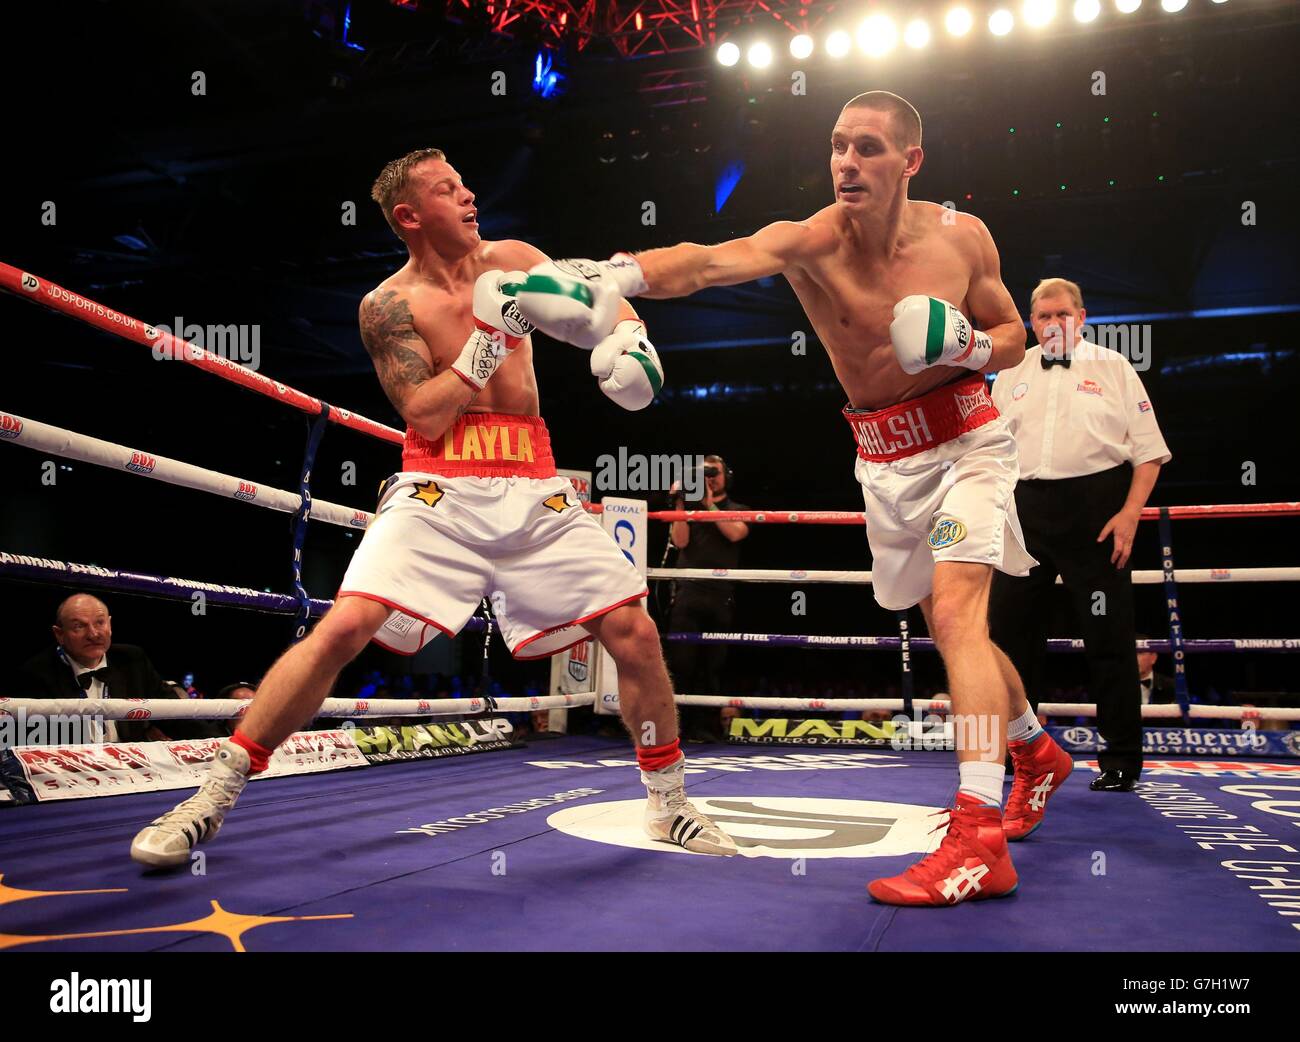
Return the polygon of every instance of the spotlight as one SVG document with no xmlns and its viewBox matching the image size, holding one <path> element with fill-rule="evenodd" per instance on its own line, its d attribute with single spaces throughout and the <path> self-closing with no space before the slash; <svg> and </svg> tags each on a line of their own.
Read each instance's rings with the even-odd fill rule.
<svg viewBox="0 0 1300 1042">
<path fill-rule="evenodd" d="M 535 92 L 544 98 L 554 97 L 559 91 L 559 84 L 562 77 L 554 68 L 554 57 L 549 51 L 539 51 L 535 58 L 533 88 Z"/>
<path fill-rule="evenodd" d="M 795 59 L 802 60 L 807 58 L 813 53 L 814 45 L 812 38 L 805 34 L 800 34 L 792 38 L 790 42 L 790 53 Z"/>
<path fill-rule="evenodd" d="M 731 67 L 736 65 L 740 58 L 740 48 L 734 43 L 729 41 L 724 43 L 717 49 L 717 59 L 719 63 L 726 67 Z"/>
<path fill-rule="evenodd" d="M 851 40 L 848 33 L 842 30 L 836 30 L 830 34 L 826 42 L 826 51 L 833 58 L 843 58 L 851 48 Z"/>
<path fill-rule="evenodd" d="M 1014 16 L 1008 9 L 999 8 L 990 15 L 988 25 L 990 32 L 997 36 L 1004 36 L 1010 32 L 1014 25 Z"/>
<path fill-rule="evenodd" d="M 1137 11 L 1141 5 L 1141 0 L 1115 0 L 1115 5 L 1118 11 L 1122 14 L 1131 14 Z"/>
<path fill-rule="evenodd" d="M 927 45 L 932 35 L 928 25 L 923 19 L 917 18 L 908 23 L 904 32 L 904 41 L 911 49 L 921 49 Z"/>
<path fill-rule="evenodd" d="M 898 31 L 892 19 L 885 15 L 876 14 L 868 17 L 858 31 L 857 40 L 860 49 L 870 57 L 880 57 L 886 54 L 897 45 Z"/>
<path fill-rule="evenodd" d="M 1089 23 L 1095 20 L 1100 14 L 1100 0 L 1076 0 L 1073 9 L 1074 18 L 1081 23 Z"/>
<path fill-rule="evenodd" d="M 769 67 L 773 59 L 772 51 L 769 45 L 762 41 L 751 46 L 747 54 L 747 59 L 751 67 L 762 69 Z"/>
<path fill-rule="evenodd" d="M 1184 9 L 1187 5 L 1187 0 L 1161 0 L 1161 8 L 1168 13 L 1176 13 Z"/>
<path fill-rule="evenodd" d="M 1055 0 L 1025 0 L 1023 7 L 1023 14 L 1026 24 L 1032 27 L 1041 27 L 1047 25 L 1055 17 L 1056 9 Z"/>
<path fill-rule="evenodd" d="M 945 26 L 950 35 L 957 36 L 962 36 L 969 32 L 973 24 L 973 18 L 969 9 L 962 7 L 954 7 L 948 11 L 945 17 Z"/>
</svg>

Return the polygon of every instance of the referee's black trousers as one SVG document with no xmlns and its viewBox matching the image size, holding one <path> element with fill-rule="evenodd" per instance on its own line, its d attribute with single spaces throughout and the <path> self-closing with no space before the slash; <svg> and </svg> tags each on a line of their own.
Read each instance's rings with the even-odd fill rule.
<svg viewBox="0 0 1300 1042">
<path fill-rule="evenodd" d="M 1115 545 L 1112 536 L 1099 544 L 1096 538 L 1108 520 L 1122 508 L 1130 488 L 1132 468 L 1128 464 L 1080 478 L 1020 481 L 1015 492 L 1018 515 L 1030 554 L 1040 562 L 1025 578 L 994 572 L 990 604 L 991 639 L 1006 652 L 1023 679 L 1030 702 L 1036 709 L 1044 693 L 1047 631 L 1056 576 L 1061 577 L 1083 635 L 1090 680 L 1089 693 L 1098 706 L 1098 728 L 1108 747 L 1099 757 L 1100 769 L 1139 774 L 1142 766 L 1142 736 L 1131 567 L 1117 569 L 1110 559 Z"/>
</svg>

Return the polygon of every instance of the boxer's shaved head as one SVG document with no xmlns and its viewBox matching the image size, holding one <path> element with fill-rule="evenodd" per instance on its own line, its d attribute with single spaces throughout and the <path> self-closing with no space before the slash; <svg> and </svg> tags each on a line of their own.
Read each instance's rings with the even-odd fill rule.
<svg viewBox="0 0 1300 1042">
<path fill-rule="evenodd" d="M 876 90 L 863 93 L 853 98 L 844 106 L 844 110 L 855 109 L 866 109 L 888 113 L 890 117 L 890 126 L 894 144 L 901 151 L 913 146 L 919 146 L 922 142 L 922 129 L 921 118 L 914 106 L 900 96 L 887 91 Z"/>
<path fill-rule="evenodd" d="M 386 164 L 372 185 L 371 197 L 380 207 L 389 225 L 399 238 L 405 238 L 393 215 L 396 206 L 404 202 L 411 203 L 410 193 L 413 181 L 412 172 L 419 164 L 431 160 L 446 161 L 446 157 L 442 150 L 435 148 L 421 148 L 413 151 Z"/>
</svg>

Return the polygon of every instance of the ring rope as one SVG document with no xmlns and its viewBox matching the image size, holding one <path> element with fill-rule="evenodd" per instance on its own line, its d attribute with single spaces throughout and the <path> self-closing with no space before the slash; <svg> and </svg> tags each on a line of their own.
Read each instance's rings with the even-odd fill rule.
<svg viewBox="0 0 1300 1042">
<path fill-rule="evenodd" d="M 113 720 L 238 719 L 245 714 L 252 700 L 224 699 L 171 700 L 161 699 L 50 699 L 0 698 L 0 716 L 96 716 Z M 481 697 L 454 699 L 325 699 L 314 717 L 347 718 L 402 716 L 470 715 L 487 711 L 522 712 L 593 705 L 596 695 L 590 694 L 489 699 Z M 677 705 L 795 711 L 905 711 L 903 699 L 836 699 L 678 695 L 673 696 Z M 1300 720 L 1300 708 L 1194 705 L 1189 706 L 1188 716 L 1194 719 L 1248 719 L 1260 716 L 1289 721 Z M 1037 711 L 1048 716 L 1097 717 L 1096 703 L 1041 703 Z M 1141 706 L 1144 719 L 1183 719 L 1182 710 L 1177 703 Z M 953 709 L 950 700 L 918 699 L 914 704 L 929 714 L 946 715 Z"/>
<path fill-rule="evenodd" d="M 246 713 L 253 700 L 227 699 L 50 699 L 0 698 L 0 717 L 15 717 L 21 712 L 28 716 L 99 717 L 111 720 L 142 720 L 238 719 Z M 586 706 L 595 703 L 595 694 L 563 694 L 531 697 L 436 699 L 360 699 L 326 698 L 313 717 L 345 718 L 403 716 L 414 717 L 475 714 L 486 712 L 517 712 Z"/>
<path fill-rule="evenodd" d="M 0 288 L 100 330 L 152 349 L 162 349 L 168 358 L 177 359 L 267 397 L 313 415 L 318 415 L 327 403 L 180 339 L 64 288 L 48 280 L 0 262 Z M 403 432 L 348 410 L 330 406 L 329 421 L 381 440 L 400 445 L 403 441 Z"/>
<path fill-rule="evenodd" d="M 903 712 L 906 706 L 902 698 L 884 699 L 808 699 L 800 698 L 675 695 L 675 701 L 680 705 L 693 706 L 746 708 L 759 710 L 836 711 L 872 711 Z M 1259 716 L 1288 721 L 1300 720 L 1300 708 L 1263 708 L 1247 706 L 1218 706 L 1194 704 L 1189 707 L 1188 716 L 1195 719 L 1248 719 Z M 1037 712 L 1049 716 L 1097 717 L 1097 706 L 1093 703 L 1040 703 Z M 1177 703 L 1141 706 L 1143 719 L 1183 719 L 1183 711 Z M 933 714 L 948 714 L 952 708 L 951 701 L 917 699 L 914 704 Z"/>
<path fill-rule="evenodd" d="M 705 568 L 649 568 L 646 575 L 650 579 L 713 580 L 770 583 L 826 583 L 871 584 L 872 572 L 868 570 L 709 569 Z M 1300 567 L 1261 567 L 1246 568 L 1179 569 L 1174 572 L 1175 581 L 1182 583 L 1266 582 L 1287 582 L 1300 581 Z M 1134 584 L 1160 584 L 1166 579 L 1162 570 L 1136 570 L 1131 573 Z M 1056 583 L 1061 586 L 1062 580 L 1058 576 Z"/>
<path fill-rule="evenodd" d="M 298 511 L 303 501 L 302 495 L 142 451 L 0 411 L 0 439 L 32 449 L 201 491 L 291 514 Z M 313 500 L 311 517 L 340 527 L 364 529 L 375 516 L 370 512 L 320 500 Z"/>
<path fill-rule="evenodd" d="M 0 551 L 0 577 L 28 581 L 62 584 L 72 580 L 79 584 L 171 599 L 192 601 L 195 594 L 202 594 L 206 601 L 218 605 L 281 614 L 295 614 L 299 606 L 297 598 L 286 594 L 260 591 L 245 587 L 103 567 L 96 565 L 68 562 Z M 329 600 L 310 599 L 312 616 L 323 616 L 333 602 Z"/>
<path fill-rule="evenodd" d="M 0 577 L 39 583 L 66 584 L 71 577 L 80 585 L 119 590 L 123 592 L 192 602 L 195 594 L 202 594 L 206 601 L 217 605 L 277 614 L 297 614 L 301 604 L 296 596 L 198 580 L 113 569 L 97 565 L 68 562 L 0 551 Z M 311 617 L 322 617 L 334 603 L 332 599 L 308 598 Z M 469 619 L 461 632 L 480 632 L 484 627 L 483 619 L 476 617 Z"/>
<path fill-rule="evenodd" d="M 861 511 L 810 511 L 770 510 L 669 510 L 647 511 L 647 519 L 668 522 L 741 522 L 759 524 L 808 524 L 865 525 L 865 513 Z M 1158 520 L 1162 509 L 1168 510 L 1171 519 L 1267 517 L 1287 517 L 1300 516 L 1300 502 L 1276 502 L 1260 504 L 1218 504 L 1144 508 L 1140 514 L 1143 520 Z M 599 503 L 588 508 L 593 512 L 600 513 Z"/>
<path fill-rule="evenodd" d="M 824 650 L 848 649 L 903 650 L 903 638 L 892 636 L 825 635 L 705 632 L 677 632 L 662 634 L 662 639 L 669 643 L 713 645 L 763 645 L 771 647 L 805 647 Z M 1300 638 L 1222 638 L 1218 639 L 1189 639 L 1182 642 L 1183 649 L 1190 652 L 1213 653 L 1256 651 L 1288 652 L 1300 650 Z M 1051 638 L 1046 641 L 1048 651 L 1060 653 L 1086 650 L 1082 638 Z M 1173 650 L 1173 642 L 1169 640 L 1141 639 L 1135 641 L 1135 650 L 1166 652 Z M 936 651 L 934 639 L 908 636 L 908 650 Z"/>
</svg>

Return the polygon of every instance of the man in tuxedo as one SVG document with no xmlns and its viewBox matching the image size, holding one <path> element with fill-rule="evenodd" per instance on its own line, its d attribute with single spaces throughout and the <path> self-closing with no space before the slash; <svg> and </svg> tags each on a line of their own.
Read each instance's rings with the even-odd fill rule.
<svg viewBox="0 0 1300 1042">
<path fill-rule="evenodd" d="M 1138 649 L 1136 654 L 1139 678 L 1139 687 L 1141 704 L 1172 704 L 1177 700 L 1173 678 L 1154 672 L 1158 656 L 1157 652 Z M 1137 640 L 1146 640 L 1151 639 L 1143 634 L 1138 634 Z"/>
<path fill-rule="evenodd" d="M 175 698 L 141 647 L 112 643 L 111 617 L 106 605 L 96 597 L 81 592 L 65 599 L 58 607 L 52 631 L 56 644 L 31 657 L 19 670 L 12 693 L 20 698 Z M 167 739 L 167 735 L 148 721 L 102 721 L 102 728 L 88 717 L 87 741 L 123 742 Z"/>
</svg>

